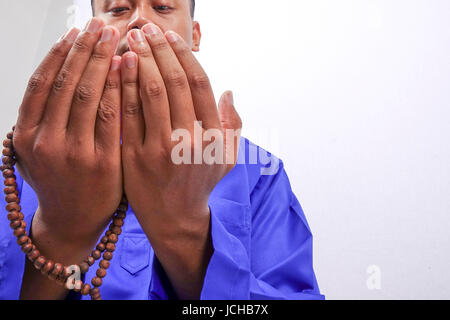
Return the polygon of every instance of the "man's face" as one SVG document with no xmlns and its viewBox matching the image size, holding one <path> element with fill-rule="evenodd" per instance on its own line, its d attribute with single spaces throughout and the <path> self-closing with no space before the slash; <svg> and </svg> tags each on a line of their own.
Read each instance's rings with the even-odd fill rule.
<svg viewBox="0 0 450 320">
<path fill-rule="evenodd" d="M 192 20 L 191 13 L 191 0 L 94 0 L 93 3 L 95 16 L 101 17 L 105 21 L 107 25 L 113 25 L 120 31 L 121 37 L 117 52 L 118 55 L 122 55 L 128 51 L 127 33 L 131 30 L 137 28 L 141 29 L 146 24 L 151 22 L 159 26 L 163 32 L 173 30 L 181 36 L 195 52 L 199 51 L 201 34 L 198 22 Z"/>
</svg>

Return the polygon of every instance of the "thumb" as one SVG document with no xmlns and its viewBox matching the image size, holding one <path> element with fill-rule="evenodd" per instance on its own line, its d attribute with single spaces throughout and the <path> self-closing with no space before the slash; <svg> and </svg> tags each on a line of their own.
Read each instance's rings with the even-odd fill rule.
<svg viewBox="0 0 450 320">
<path fill-rule="evenodd" d="M 242 123 L 241 119 L 234 106 L 234 99 L 232 91 L 226 91 L 220 99 L 219 104 L 219 115 L 221 124 L 223 129 L 232 129 L 237 130 L 242 128 Z"/>
<path fill-rule="evenodd" d="M 242 121 L 234 106 L 234 99 L 232 91 L 226 91 L 222 96 L 219 102 L 219 115 L 222 128 L 224 135 L 225 158 L 225 162 L 229 168 L 230 171 L 236 163 L 239 149 L 242 125 Z"/>
</svg>

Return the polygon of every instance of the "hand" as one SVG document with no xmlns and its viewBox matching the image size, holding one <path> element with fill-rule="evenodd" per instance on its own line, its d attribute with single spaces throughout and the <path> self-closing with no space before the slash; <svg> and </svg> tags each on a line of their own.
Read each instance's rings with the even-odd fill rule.
<svg viewBox="0 0 450 320">
<path fill-rule="evenodd" d="M 113 57 L 120 37 L 117 28 L 108 26 L 104 28 L 104 21 L 94 18 L 83 32 L 73 29 L 55 45 L 31 78 L 20 109 L 13 142 L 15 147 L 18 161 L 17 168 L 24 180 L 30 184 L 39 199 L 39 207 L 34 217 L 32 226 L 33 238 L 45 238 L 45 247 L 40 251 L 48 255 L 55 245 L 61 247 L 74 244 L 92 248 L 99 235 L 118 206 L 123 193 L 122 184 L 120 137 L 120 57 Z"/>
<path fill-rule="evenodd" d="M 218 111 L 212 89 L 207 76 L 186 43 L 179 35 L 172 33 L 167 34 L 167 39 L 158 26 L 152 34 L 151 28 L 152 24 L 147 24 L 142 30 L 133 30 L 127 35 L 131 51 L 123 55 L 122 72 L 123 143 L 122 156 L 124 172 L 124 186 L 129 202 L 154 248 L 155 252 L 180 296 L 191 298 L 199 293 L 198 287 L 211 254 L 210 231 L 209 233 L 210 217 L 208 202 L 210 194 L 218 182 L 235 166 L 239 142 L 239 134 L 242 124 L 232 102 L 231 93 L 225 93 L 220 102 Z M 172 133 L 178 129 L 185 129 L 194 137 L 194 130 L 199 130 L 202 134 L 207 130 L 216 129 L 223 133 L 223 140 L 219 139 L 218 144 L 225 148 L 223 155 L 232 155 L 232 161 L 221 161 L 222 163 L 206 164 L 204 160 L 200 165 L 189 164 L 175 165 L 171 156 L 173 148 L 178 142 L 171 141 Z M 198 152 L 203 155 L 205 144 L 194 145 L 193 140 L 186 146 L 193 155 Z M 239 133 L 234 138 L 234 144 L 226 141 L 225 129 L 231 129 Z M 203 130 L 195 121 L 202 121 Z M 233 150 L 225 147 L 233 144 Z"/>
</svg>

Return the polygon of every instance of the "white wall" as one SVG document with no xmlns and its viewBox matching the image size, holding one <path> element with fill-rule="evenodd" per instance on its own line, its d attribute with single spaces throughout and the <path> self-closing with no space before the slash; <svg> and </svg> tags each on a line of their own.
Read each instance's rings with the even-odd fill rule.
<svg viewBox="0 0 450 320">
<path fill-rule="evenodd" d="M 197 0 L 197 18 L 201 23 L 203 34 L 202 48 L 198 56 L 211 78 L 217 97 L 228 88 L 234 90 L 238 109 L 244 121 L 244 135 L 279 155 L 284 161 L 294 189 L 304 209 L 315 237 L 315 267 L 321 291 L 330 299 L 409 299 L 450 298 L 450 278 L 447 271 L 450 266 L 450 242 L 448 234 L 450 227 L 450 151 L 448 147 L 450 108 L 450 0 L 298 0 L 280 1 L 258 0 Z M 64 12 L 70 1 L 35 1 L 15 0 L 6 4 L 11 15 L 0 23 L 4 50 L 0 54 L 3 70 L 0 82 L 3 101 L 1 108 L 0 132 L 5 132 L 15 120 L 17 106 L 32 69 L 63 30 L 68 17 Z M 369 266 L 381 272 L 381 289 L 370 290 L 367 285 Z"/>
</svg>

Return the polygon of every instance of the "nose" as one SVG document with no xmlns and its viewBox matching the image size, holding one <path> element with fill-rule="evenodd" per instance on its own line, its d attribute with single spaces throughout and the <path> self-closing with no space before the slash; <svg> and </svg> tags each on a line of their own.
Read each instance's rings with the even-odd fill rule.
<svg viewBox="0 0 450 320">
<path fill-rule="evenodd" d="M 152 13 L 151 10 L 151 6 L 145 5 L 141 5 L 135 9 L 135 13 L 128 25 L 127 31 L 129 31 L 133 29 L 140 29 L 145 25 L 151 22 L 151 17 L 150 19 Z"/>
</svg>

